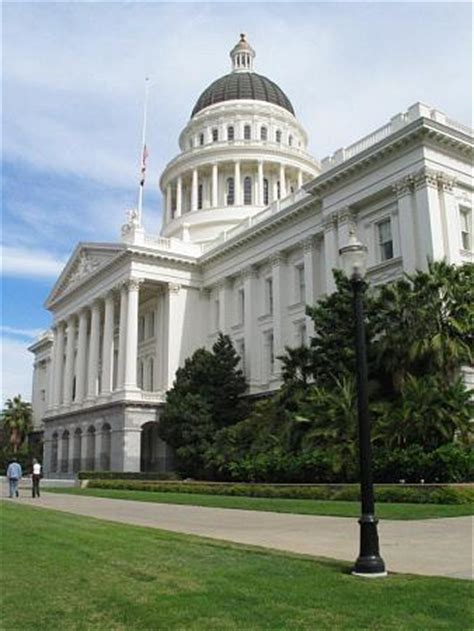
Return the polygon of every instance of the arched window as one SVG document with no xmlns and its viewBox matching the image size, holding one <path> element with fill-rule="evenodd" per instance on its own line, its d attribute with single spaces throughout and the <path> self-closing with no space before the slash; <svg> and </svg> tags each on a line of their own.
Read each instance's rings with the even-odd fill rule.
<svg viewBox="0 0 474 631">
<path fill-rule="evenodd" d="M 204 135 L 202 132 L 199 136 L 199 143 L 201 146 L 204 145 Z"/>
<path fill-rule="evenodd" d="M 235 135 L 234 126 L 229 126 L 227 129 L 227 138 L 229 141 L 233 141 L 235 137 Z"/>
<path fill-rule="evenodd" d="M 234 205 L 235 201 L 235 191 L 234 178 L 232 177 L 228 177 L 227 180 L 227 194 L 226 198 L 227 204 L 228 206 Z"/>
<path fill-rule="evenodd" d="M 291 135 L 289 135 L 288 142 L 289 146 L 292 146 L 293 144 L 293 136 Z"/>
<path fill-rule="evenodd" d="M 264 205 L 268 205 L 269 203 L 269 183 L 267 178 L 264 178 L 263 183 L 263 201 Z"/>
<path fill-rule="evenodd" d="M 247 124 L 244 127 L 244 140 L 251 140 L 251 126 Z"/>
<path fill-rule="evenodd" d="M 73 472 L 76 473 L 81 470 L 82 450 L 82 432 L 80 428 L 77 428 L 74 433 L 73 444 Z"/>
<path fill-rule="evenodd" d="M 58 434 L 55 432 L 52 437 L 51 444 L 51 460 L 50 465 L 52 473 L 53 472 L 57 472 L 58 468 Z"/>
<path fill-rule="evenodd" d="M 61 456 L 61 462 L 60 469 L 62 473 L 68 473 L 69 457 L 69 431 L 65 430 L 62 435 Z"/>
<path fill-rule="evenodd" d="M 200 184 L 198 186 L 198 208 L 199 210 L 203 208 L 203 186 L 204 185 Z"/>
<path fill-rule="evenodd" d="M 244 205 L 251 205 L 252 203 L 252 180 L 250 176 L 246 176 L 244 179 Z"/>
<path fill-rule="evenodd" d="M 260 130 L 260 139 L 264 141 L 267 141 L 268 137 L 268 132 L 267 127 L 263 126 L 262 126 Z"/>
<path fill-rule="evenodd" d="M 275 136 L 276 142 L 281 144 L 282 134 L 281 130 L 277 130 Z"/>
<path fill-rule="evenodd" d="M 86 459 L 85 463 L 86 465 L 86 470 L 91 471 L 95 470 L 95 455 L 96 433 L 94 426 L 90 426 L 87 431 L 86 442 Z"/>
<path fill-rule="evenodd" d="M 108 423 L 104 423 L 102 427 L 101 443 L 100 448 L 100 461 L 99 466 L 101 471 L 106 471 L 110 470 L 111 452 L 111 427 Z"/>
</svg>

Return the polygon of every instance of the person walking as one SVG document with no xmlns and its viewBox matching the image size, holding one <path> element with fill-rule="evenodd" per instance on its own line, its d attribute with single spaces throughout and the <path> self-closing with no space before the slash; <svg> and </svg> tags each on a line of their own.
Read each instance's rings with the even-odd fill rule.
<svg viewBox="0 0 474 631">
<path fill-rule="evenodd" d="M 36 458 L 33 461 L 32 484 L 32 498 L 40 497 L 40 483 L 42 466 L 41 465 Z"/>
<path fill-rule="evenodd" d="M 19 497 L 18 485 L 20 480 L 22 476 L 22 470 L 21 465 L 17 462 L 16 458 L 13 458 L 8 467 L 6 475 L 9 481 L 9 498 Z"/>
</svg>

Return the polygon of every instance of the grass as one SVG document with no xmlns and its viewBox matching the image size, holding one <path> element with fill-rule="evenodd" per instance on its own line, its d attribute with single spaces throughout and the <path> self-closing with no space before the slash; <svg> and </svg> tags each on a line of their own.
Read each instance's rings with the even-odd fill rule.
<svg viewBox="0 0 474 631">
<path fill-rule="evenodd" d="M 36 629 L 76 631 L 173 631 L 254 631 L 342 630 L 411 631 L 445 629 L 464 631 L 472 627 L 470 604 L 472 589 L 470 582 L 452 579 L 395 575 L 375 581 L 355 578 L 348 574 L 350 564 L 313 559 L 133 526 L 117 524 L 3 501 L 1 505 L 1 563 L 2 629 L 25 631 Z"/>
<path fill-rule="evenodd" d="M 263 498 L 163 492 L 101 489 L 57 488 L 47 490 L 59 493 L 150 502 L 237 509 L 265 511 L 300 514 L 348 517 L 358 517 L 360 512 L 360 503 L 351 501 L 330 501 L 285 499 L 277 498 Z M 467 505 L 410 504 L 404 503 L 385 503 L 379 502 L 376 507 L 377 516 L 383 519 L 406 520 L 412 520 L 462 516 L 473 514 L 473 506 Z"/>
</svg>

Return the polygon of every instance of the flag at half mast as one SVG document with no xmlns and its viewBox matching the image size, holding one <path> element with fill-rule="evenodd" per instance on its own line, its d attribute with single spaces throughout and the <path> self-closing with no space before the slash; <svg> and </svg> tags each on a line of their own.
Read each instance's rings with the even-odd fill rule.
<svg viewBox="0 0 474 631">
<path fill-rule="evenodd" d="M 148 157 L 148 152 L 146 144 L 144 144 L 143 147 L 142 158 L 141 163 L 140 184 L 143 188 L 145 181 L 146 165 L 146 161 Z"/>
</svg>

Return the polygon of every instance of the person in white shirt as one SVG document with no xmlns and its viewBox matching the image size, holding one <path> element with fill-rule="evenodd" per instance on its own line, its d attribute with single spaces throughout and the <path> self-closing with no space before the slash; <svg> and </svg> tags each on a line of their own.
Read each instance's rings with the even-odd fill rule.
<svg viewBox="0 0 474 631">
<path fill-rule="evenodd" d="M 33 461 L 32 485 L 32 498 L 40 497 L 40 487 L 41 471 L 42 467 L 36 458 Z"/>
</svg>

